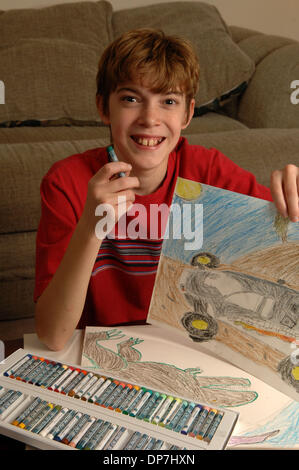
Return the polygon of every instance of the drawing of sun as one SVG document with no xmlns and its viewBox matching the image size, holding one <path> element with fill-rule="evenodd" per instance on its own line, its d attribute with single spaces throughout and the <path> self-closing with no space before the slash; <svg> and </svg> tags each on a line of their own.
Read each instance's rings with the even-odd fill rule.
<svg viewBox="0 0 299 470">
<path fill-rule="evenodd" d="M 298 367 L 294 367 L 292 370 L 292 374 L 295 380 L 299 381 L 299 367 L 297 366 Z"/>
<path fill-rule="evenodd" d="M 193 181 L 181 178 L 178 178 L 177 184 L 175 189 L 175 193 L 180 197 L 185 200 L 191 201 L 196 199 L 200 196 L 202 189 L 201 184 L 198 182 Z"/>
</svg>

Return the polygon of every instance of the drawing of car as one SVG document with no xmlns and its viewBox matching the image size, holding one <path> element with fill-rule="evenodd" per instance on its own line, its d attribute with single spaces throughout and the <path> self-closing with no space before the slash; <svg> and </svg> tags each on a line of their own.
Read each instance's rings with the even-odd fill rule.
<svg viewBox="0 0 299 470">
<path fill-rule="evenodd" d="M 187 301 L 193 308 L 195 313 L 201 315 L 197 319 L 199 323 L 194 323 L 197 318 L 193 319 L 193 326 L 197 324 L 201 327 L 192 329 L 192 339 L 199 341 L 206 340 L 210 338 L 207 332 L 211 328 L 211 334 L 216 334 L 216 326 L 212 319 L 223 317 L 235 322 L 240 321 L 259 329 L 295 338 L 299 337 L 299 293 L 279 282 L 277 283 L 246 274 L 233 271 L 213 269 L 216 264 L 215 259 L 210 263 L 198 265 L 199 270 L 184 270 L 180 280 L 180 287 Z M 186 313 L 182 320 L 185 329 L 190 323 L 190 317 Z M 205 253 L 201 255 L 201 261 L 205 258 L 209 254 Z M 206 321 L 207 326 L 202 322 Z"/>
<path fill-rule="evenodd" d="M 199 342 L 208 341 L 214 337 L 218 331 L 217 319 L 226 319 L 235 324 L 240 324 L 244 327 L 254 329 L 258 334 L 276 337 L 290 343 L 299 339 L 299 292 L 288 287 L 282 282 L 274 282 L 243 273 L 227 270 L 217 270 L 218 263 L 216 258 L 208 253 L 202 253 L 193 258 L 192 266 L 199 266 L 196 270 L 187 268 L 183 271 L 179 282 L 180 288 L 192 310 L 184 314 L 181 319 L 182 324 L 193 341 Z M 278 366 L 281 377 L 294 387 L 299 393 L 298 365 L 294 364 L 290 357 L 286 357 Z"/>
</svg>

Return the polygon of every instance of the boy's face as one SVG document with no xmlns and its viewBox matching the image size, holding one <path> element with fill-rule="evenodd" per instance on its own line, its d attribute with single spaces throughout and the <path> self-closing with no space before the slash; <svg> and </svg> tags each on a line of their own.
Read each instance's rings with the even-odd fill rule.
<svg viewBox="0 0 299 470">
<path fill-rule="evenodd" d="M 109 98 L 109 116 L 103 113 L 100 100 L 98 100 L 98 109 L 103 122 L 110 125 L 115 152 L 121 160 L 132 164 L 134 174 L 137 175 L 146 170 L 161 170 L 166 169 L 169 155 L 176 145 L 181 134 L 181 130 L 187 127 L 192 117 L 194 109 L 194 100 L 191 101 L 189 110 L 186 109 L 186 101 L 185 94 L 175 90 L 166 94 L 153 92 L 146 85 L 134 82 L 129 82 L 119 85 Z"/>
</svg>

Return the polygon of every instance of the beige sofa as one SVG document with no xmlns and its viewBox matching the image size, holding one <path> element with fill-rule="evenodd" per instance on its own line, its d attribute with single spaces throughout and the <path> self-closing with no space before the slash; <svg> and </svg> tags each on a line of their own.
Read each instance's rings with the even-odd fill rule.
<svg viewBox="0 0 299 470">
<path fill-rule="evenodd" d="M 125 30 L 146 26 L 162 29 L 171 34 L 183 35 L 192 40 L 198 53 L 201 65 L 200 87 L 196 100 L 195 116 L 185 134 L 190 142 L 219 149 L 239 165 L 253 172 L 260 183 L 268 185 L 270 172 L 290 162 L 299 163 L 299 105 L 293 104 L 291 83 L 299 78 L 299 43 L 289 39 L 226 25 L 215 7 L 198 2 L 177 2 L 114 12 L 108 1 L 75 3 L 31 10 L 0 11 L 0 79 L 5 85 L 5 104 L 0 104 L 0 339 L 18 338 L 34 329 L 34 309 L 33 296 L 35 269 L 35 240 L 40 214 L 39 188 L 42 177 L 54 162 L 72 154 L 109 143 L 109 129 L 100 122 L 95 105 L 95 79 L 99 57 L 106 45 Z"/>
</svg>

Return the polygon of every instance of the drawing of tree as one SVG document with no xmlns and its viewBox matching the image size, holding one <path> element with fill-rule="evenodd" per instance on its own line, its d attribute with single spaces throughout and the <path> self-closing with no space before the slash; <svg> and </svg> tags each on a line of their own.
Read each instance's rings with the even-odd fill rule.
<svg viewBox="0 0 299 470">
<path fill-rule="evenodd" d="M 288 226 L 290 221 L 288 217 L 286 217 L 286 218 L 279 214 L 277 214 L 274 221 L 274 227 L 277 234 L 281 239 L 283 243 L 287 242 L 287 238 Z"/>
</svg>

